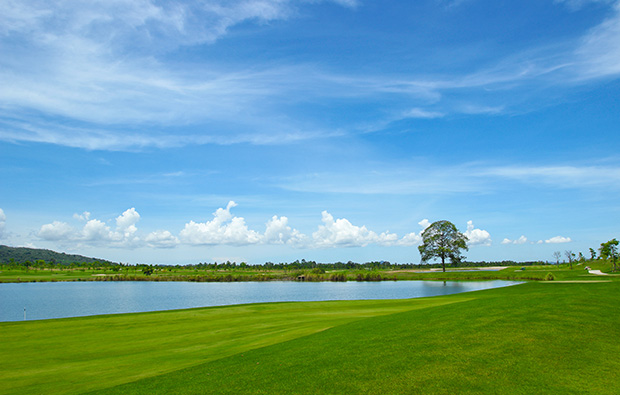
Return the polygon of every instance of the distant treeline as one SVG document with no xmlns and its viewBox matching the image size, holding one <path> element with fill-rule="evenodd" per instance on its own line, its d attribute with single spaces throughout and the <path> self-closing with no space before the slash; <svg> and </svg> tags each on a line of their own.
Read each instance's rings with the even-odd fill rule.
<svg viewBox="0 0 620 395">
<path fill-rule="evenodd" d="M 67 267 L 74 268 L 110 269 L 114 271 L 118 271 L 129 267 L 147 272 L 151 272 L 156 269 L 161 270 L 182 269 L 203 271 L 214 270 L 238 270 L 259 271 L 282 270 L 290 271 L 315 269 L 319 273 L 329 270 L 383 270 L 406 269 L 425 269 L 442 267 L 439 263 L 432 264 L 410 263 L 392 263 L 388 261 L 375 261 L 360 263 L 351 261 L 345 262 L 323 263 L 304 259 L 281 263 L 267 262 L 263 264 L 249 264 L 245 262 L 238 263 L 229 261 L 220 263 L 216 262 L 180 265 L 146 264 L 131 265 L 77 255 L 55 252 L 50 250 L 16 247 L 0 246 L 0 264 L 16 267 L 39 268 Z M 516 266 L 542 265 L 547 262 L 533 261 L 520 262 L 509 260 L 504 261 L 458 262 L 449 266 L 454 268 L 463 267 Z"/>
<path fill-rule="evenodd" d="M 191 268 L 201 270 L 243 269 L 260 270 L 308 270 L 317 268 L 326 270 L 365 269 L 371 270 L 376 269 L 390 270 L 397 269 L 420 269 L 437 268 L 442 267 L 440 263 L 429 264 L 415 263 L 392 263 L 388 261 L 374 261 L 361 263 L 350 261 L 346 262 L 320 263 L 315 261 L 302 259 L 287 263 L 279 263 L 267 262 L 263 264 L 248 264 L 244 262 L 237 264 L 236 262 L 212 263 L 202 263 L 186 265 L 177 265 L 174 267 L 185 268 Z M 506 260 L 507 261 L 473 262 L 463 261 L 452 265 L 449 267 L 480 267 L 503 266 L 522 266 L 543 265 L 548 263 L 540 261 L 533 261 L 521 262 Z M 154 267 L 164 268 L 168 265 L 151 265 Z"/>
</svg>

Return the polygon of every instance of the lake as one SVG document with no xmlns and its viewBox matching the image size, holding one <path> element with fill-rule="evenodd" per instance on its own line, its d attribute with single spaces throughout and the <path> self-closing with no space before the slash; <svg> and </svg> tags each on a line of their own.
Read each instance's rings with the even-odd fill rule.
<svg viewBox="0 0 620 395">
<path fill-rule="evenodd" d="M 401 299 L 445 295 L 513 285 L 520 282 L 496 280 L 473 282 L 438 281 L 328 282 L 232 282 L 228 283 L 192 282 L 79 282 L 15 283 L 0 284 L 0 321 L 11 321 L 30 320 L 59 318 L 105 314 L 140 312 L 238 304 L 270 302 L 381 299 Z"/>
</svg>

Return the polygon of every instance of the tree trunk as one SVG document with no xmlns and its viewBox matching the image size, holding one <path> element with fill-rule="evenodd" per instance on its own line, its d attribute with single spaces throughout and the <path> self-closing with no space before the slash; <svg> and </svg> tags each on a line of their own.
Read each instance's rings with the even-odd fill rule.
<svg viewBox="0 0 620 395">
<path fill-rule="evenodd" d="M 447 271 L 445 269 L 445 257 L 442 256 L 442 266 L 443 272 Z"/>
</svg>

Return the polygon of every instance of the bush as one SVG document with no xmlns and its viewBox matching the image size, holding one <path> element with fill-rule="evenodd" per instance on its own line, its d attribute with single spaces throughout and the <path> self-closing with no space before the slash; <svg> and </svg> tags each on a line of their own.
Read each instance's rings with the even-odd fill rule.
<svg viewBox="0 0 620 395">
<path fill-rule="evenodd" d="M 555 278 L 553 274 L 551 273 L 547 273 L 544 279 L 546 280 L 544 281 L 553 281 Z"/>
<path fill-rule="evenodd" d="M 330 281 L 342 282 L 347 281 L 346 275 L 343 273 L 335 273 L 330 276 Z"/>
</svg>

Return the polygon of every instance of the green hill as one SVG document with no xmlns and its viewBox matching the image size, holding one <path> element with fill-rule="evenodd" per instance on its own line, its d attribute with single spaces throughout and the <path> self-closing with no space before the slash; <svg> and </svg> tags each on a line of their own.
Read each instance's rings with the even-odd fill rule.
<svg viewBox="0 0 620 395">
<path fill-rule="evenodd" d="M 70 264 L 75 262 L 84 263 L 89 263 L 97 261 L 101 262 L 114 263 L 109 261 L 92 257 L 87 257 L 80 255 L 61 253 L 50 250 L 20 247 L 11 247 L 3 245 L 0 245 L 0 263 L 8 263 L 12 259 L 17 263 L 23 263 L 27 261 L 34 262 L 38 260 L 43 260 L 48 263 L 65 264 Z"/>
</svg>

